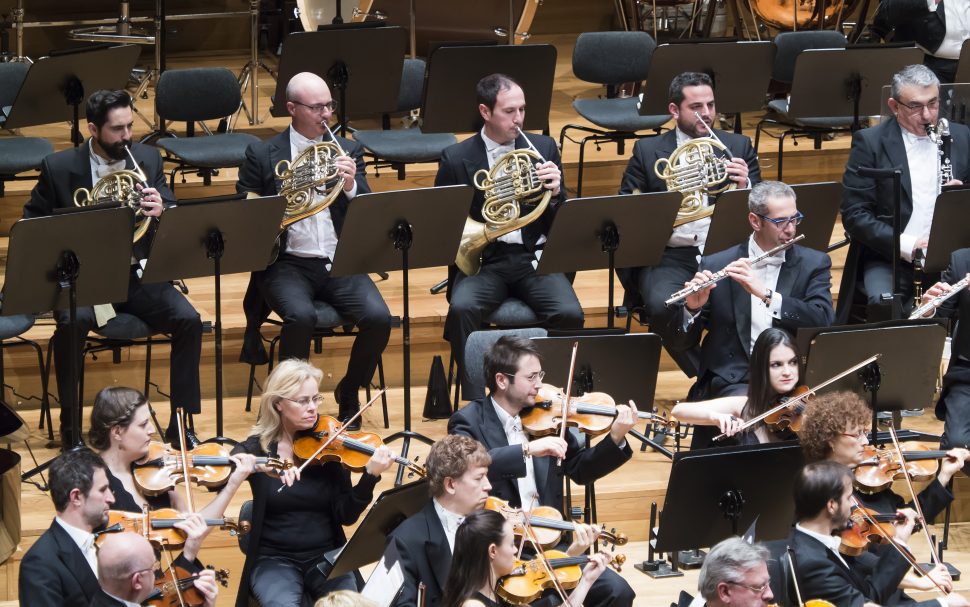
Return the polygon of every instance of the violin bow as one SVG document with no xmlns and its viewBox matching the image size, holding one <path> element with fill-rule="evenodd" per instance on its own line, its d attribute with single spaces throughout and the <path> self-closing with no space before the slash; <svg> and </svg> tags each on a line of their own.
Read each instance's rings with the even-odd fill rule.
<svg viewBox="0 0 970 607">
<path fill-rule="evenodd" d="M 911 477 L 907 469 L 905 457 L 898 440 L 896 432 L 891 422 L 888 427 L 894 446 L 900 460 L 902 469 L 906 483 L 912 497 L 914 509 L 915 509 L 922 525 L 923 534 L 928 543 L 930 550 L 930 560 L 933 565 L 939 565 L 939 559 L 933 542 L 929 534 L 928 527 L 928 522 L 924 515 L 916 492 L 912 483 Z"/>
<path fill-rule="evenodd" d="M 179 456 L 182 464 L 182 473 L 185 489 L 187 508 L 190 513 L 194 513 L 194 506 L 191 491 L 187 451 L 186 446 L 186 437 L 184 421 L 184 409 L 178 408 L 176 412 L 176 418 L 180 442 Z"/>
<path fill-rule="evenodd" d="M 296 470 L 300 473 L 313 461 L 335 440 L 345 431 L 347 427 L 357 419 L 360 415 L 377 401 L 386 391 L 386 389 L 380 389 L 370 401 L 360 408 L 360 410 L 343 424 L 313 453 L 311 457 L 305 460 Z M 282 492 L 287 485 L 282 484 L 277 492 Z"/>
<path fill-rule="evenodd" d="M 804 605 L 800 592 L 794 561 L 794 554 L 791 546 L 786 546 L 786 551 L 788 555 L 788 562 L 796 595 L 798 605 L 800 606 Z"/>
<path fill-rule="evenodd" d="M 569 367 L 567 383 L 561 409 L 561 418 L 560 438 L 565 441 L 567 429 L 567 422 L 573 383 L 575 366 L 577 355 L 579 342 L 575 341 L 572 349 L 570 366 Z M 557 458 L 557 466 L 561 466 L 562 462 L 562 458 Z"/>
<path fill-rule="evenodd" d="M 182 594 L 182 590 L 179 586 L 177 579 L 178 577 L 176 572 L 174 569 L 174 560 L 171 555 L 169 546 L 163 543 L 161 552 L 168 562 L 167 566 L 172 575 L 172 579 L 175 580 L 174 586 L 178 603 L 180 607 L 186 607 L 186 603 Z M 161 572 L 164 578 L 164 566 Z"/>
<path fill-rule="evenodd" d="M 937 589 L 946 597 L 949 593 L 925 571 L 910 552 L 899 544 L 892 536 L 885 532 L 853 495 L 851 499 L 864 519 L 871 525 L 873 529 L 898 551 L 901 556 L 920 574 L 930 580 Z"/>
<path fill-rule="evenodd" d="M 820 390 L 880 358 L 882 354 L 876 354 L 863 361 L 828 379 L 800 395 L 790 399 L 749 420 L 740 426 L 739 433 L 747 430 L 759 422 L 783 409 L 791 407 L 814 395 Z M 723 433 L 714 438 L 713 441 L 718 441 L 728 437 Z"/>
<path fill-rule="evenodd" d="M 529 521 L 527 516 L 523 516 L 523 522 L 524 530 L 523 539 L 519 551 L 520 556 L 526 541 L 532 544 L 536 552 L 536 558 L 541 564 L 552 581 L 555 589 L 566 607 L 571 607 L 572 605 L 566 592 L 557 576 L 555 571 L 549 563 Z"/>
</svg>

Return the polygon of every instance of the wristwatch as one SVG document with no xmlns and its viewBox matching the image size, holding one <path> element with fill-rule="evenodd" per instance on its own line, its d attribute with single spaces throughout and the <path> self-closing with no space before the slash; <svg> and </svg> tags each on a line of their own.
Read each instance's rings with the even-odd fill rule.
<svg viewBox="0 0 970 607">
<path fill-rule="evenodd" d="M 766 306 L 770 306 L 772 301 L 773 293 L 772 289 L 766 288 L 765 296 L 761 299 Z"/>
</svg>

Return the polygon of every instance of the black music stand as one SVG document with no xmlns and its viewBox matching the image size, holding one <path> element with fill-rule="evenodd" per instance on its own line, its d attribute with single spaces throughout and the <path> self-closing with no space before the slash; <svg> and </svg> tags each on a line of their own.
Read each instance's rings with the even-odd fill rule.
<svg viewBox="0 0 970 607">
<path fill-rule="evenodd" d="M 928 272 L 940 272 L 948 267 L 952 253 L 959 249 L 970 247 L 970 234 L 966 229 L 967 212 L 970 207 L 970 186 L 957 186 L 952 188 L 946 188 L 937 198 L 934 209 L 932 223 L 924 268 Z"/>
<path fill-rule="evenodd" d="M 322 27 L 316 32 L 291 33 L 284 41 L 279 64 L 279 74 L 271 114 L 274 118 L 288 116 L 286 105 L 286 87 L 292 77 L 300 72 L 312 72 L 327 81 L 337 104 L 336 113 L 339 117 L 341 136 L 345 136 L 347 122 L 351 119 L 396 111 L 405 54 L 407 47 L 407 32 L 401 27 L 375 27 L 371 24 L 344 24 Z"/>
<path fill-rule="evenodd" d="M 447 133 L 476 132 L 482 128 L 475 89 L 480 79 L 499 70 L 519 82 L 525 94 L 528 104 L 523 130 L 549 132 L 549 113 L 555 76 L 557 50 L 547 43 L 509 46 L 463 46 L 441 47 L 433 51 L 428 61 L 428 71 L 421 114 L 423 118 L 422 133 Z"/>
<path fill-rule="evenodd" d="M 472 187 L 465 185 L 449 186 L 362 194 L 357 196 L 349 207 L 334 256 L 331 276 L 343 276 L 402 270 L 403 326 L 404 429 L 385 438 L 385 443 L 400 439 L 404 442 L 400 454 L 406 459 L 412 439 L 431 445 L 433 440 L 411 430 L 409 282 L 409 269 L 444 266 L 453 263 L 472 198 Z M 395 483 L 400 485 L 404 469 L 401 465 Z"/>
<path fill-rule="evenodd" d="M 826 253 L 830 241 L 834 224 L 839 211 L 842 187 L 839 182 L 824 182 L 791 186 L 796 192 L 798 209 L 806 216 L 796 231 L 806 237 L 797 244 Z M 732 190 L 723 193 L 718 196 L 705 245 L 704 254 L 708 255 L 734 247 L 747 240 L 752 231 L 748 218 L 748 197 L 751 190 Z"/>
<path fill-rule="evenodd" d="M 659 192 L 655 193 L 569 199 L 557 211 L 537 268 L 537 274 L 563 273 L 608 268 L 608 329 L 614 327 L 614 293 L 615 269 L 657 265 L 660 261 L 682 198 L 679 192 Z"/>
<path fill-rule="evenodd" d="M 225 196 L 180 201 L 178 205 L 165 211 L 160 218 L 142 278 L 143 283 L 167 282 L 173 280 L 213 276 L 215 291 L 215 349 L 216 437 L 223 437 L 222 333 L 221 310 L 221 278 L 223 274 L 258 271 L 267 267 L 287 202 L 280 196 L 246 199 L 244 194 L 232 194 Z"/>
<path fill-rule="evenodd" d="M 326 578 L 337 577 L 365 565 L 378 561 L 384 552 L 387 537 L 402 521 L 418 512 L 428 504 L 430 497 L 427 479 L 423 479 L 411 483 L 386 490 L 379 495 L 348 542 L 342 547 L 327 553 L 317 567 Z"/>
<path fill-rule="evenodd" d="M 78 209 L 57 215 L 20 220 L 12 226 L 6 264 L 2 311 L 4 315 L 29 314 L 47 310 L 68 310 L 70 337 L 69 375 L 72 379 L 67 389 L 73 392 L 75 409 L 68 412 L 69 437 L 67 442 L 75 448 L 83 445 L 81 434 L 82 406 L 78 397 L 78 355 L 81 349 L 74 329 L 78 307 L 126 300 L 130 276 L 134 215 L 129 208 Z M 25 480 L 49 467 L 48 462 L 22 475 Z"/>
<path fill-rule="evenodd" d="M 720 113 L 739 114 L 743 112 L 761 110 L 771 77 L 776 47 L 770 42 L 692 42 L 689 44 L 664 44 L 657 47 L 652 58 L 648 77 L 639 110 L 640 115 L 659 115 L 668 113 L 668 91 L 671 81 L 683 72 L 702 72 L 711 76 L 714 82 L 717 108 Z M 735 121 L 735 132 L 740 133 L 740 120 Z"/>
<path fill-rule="evenodd" d="M 81 114 L 79 108 L 90 94 L 101 89 L 115 90 L 125 88 L 140 53 L 138 46 L 130 45 L 107 47 L 103 45 L 91 48 L 64 52 L 41 58 L 31 65 L 3 125 L 7 130 L 71 120 L 71 139 L 76 147 L 84 140 L 79 129 Z"/>
<path fill-rule="evenodd" d="M 788 535 L 794 520 L 794 505 L 790 499 L 779 499 L 779 496 L 790 496 L 794 479 L 803 464 L 802 449 L 796 441 L 725 447 L 678 452 L 674 456 L 663 508 L 660 517 L 655 546 L 651 543 L 649 561 L 635 566 L 652 577 L 665 577 L 669 575 L 652 557 L 654 552 L 671 554 L 676 569 L 676 552 L 713 546 L 725 538 L 737 535 L 757 521 L 757 537 L 759 541 L 781 539 Z M 651 519 L 650 528 L 655 528 Z"/>
<path fill-rule="evenodd" d="M 938 118 L 945 118 L 952 122 L 967 124 L 968 120 L 968 108 L 970 108 L 970 84 L 965 84 L 969 80 L 965 80 L 960 84 L 949 84 L 940 86 L 940 108 L 938 114 Z"/>
</svg>

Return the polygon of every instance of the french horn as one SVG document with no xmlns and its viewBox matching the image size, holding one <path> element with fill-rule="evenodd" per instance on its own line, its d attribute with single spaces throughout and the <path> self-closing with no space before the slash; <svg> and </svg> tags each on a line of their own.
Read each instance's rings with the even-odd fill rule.
<svg viewBox="0 0 970 607">
<path fill-rule="evenodd" d="M 725 145 L 713 137 L 700 137 L 688 141 L 678 146 L 668 158 L 659 158 L 654 165 L 654 170 L 658 178 L 664 181 L 668 191 L 677 191 L 683 195 L 673 227 L 708 217 L 713 213 L 714 205 L 704 205 L 705 195 L 714 195 L 736 187 L 735 182 L 729 179 L 726 166 L 727 161 L 720 157 L 719 153 L 731 155 Z"/>
<path fill-rule="evenodd" d="M 139 185 L 143 188 L 149 187 L 147 179 L 128 147 L 124 147 L 134 166 L 134 170 L 122 169 L 101 177 L 90 189 L 80 187 L 73 192 L 73 200 L 76 206 L 82 207 L 111 202 L 123 207 L 127 206 L 135 212 L 136 221 L 133 236 L 133 242 L 138 242 L 147 232 L 150 226 L 151 218 L 145 214 L 141 206 L 143 195 Z"/>
<path fill-rule="evenodd" d="M 538 177 L 535 167 L 536 162 L 545 162 L 545 158 L 529 143 L 531 149 L 519 149 L 508 152 L 497 159 L 491 170 L 480 169 L 473 177 L 474 187 L 485 192 L 485 199 L 482 209 L 483 223 L 469 217 L 466 221 L 456 257 L 456 266 L 469 277 L 480 272 L 483 252 L 486 246 L 504 235 L 520 229 L 538 219 L 548 206 L 552 193 Z M 522 205 L 536 204 L 532 211 L 525 215 L 521 215 Z"/>
</svg>

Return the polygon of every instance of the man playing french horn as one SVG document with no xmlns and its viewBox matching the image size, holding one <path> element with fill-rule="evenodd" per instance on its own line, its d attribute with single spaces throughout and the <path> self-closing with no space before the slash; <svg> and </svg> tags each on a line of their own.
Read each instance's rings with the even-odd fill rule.
<svg viewBox="0 0 970 607">
<path fill-rule="evenodd" d="M 476 87 L 480 113 L 485 125 L 481 132 L 444 150 L 434 186 L 465 184 L 486 186 L 476 189 L 457 262 L 460 269 L 453 272 L 445 331 L 466 386 L 468 376 L 462 362 L 467 335 L 480 328 L 483 319 L 509 297 L 520 299 L 530 307 L 544 326 L 556 328 L 575 328 L 583 325 L 583 311 L 570 283 L 563 274 L 538 275 L 535 271 L 556 208 L 565 200 L 559 151 L 554 140 L 547 136 L 522 134 L 526 104 L 524 92 L 518 83 L 503 74 L 493 74 L 480 80 Z M 502 179 L 516 181 L 529 186 L 523 200 L 502 199 Z M 504 174 L 504 166 L 517 166 L 516 174 Z M 507 215 L 503 208 L 517 207 L 520 212 Z M 481 170 L 493 173 L 483 185 Z M 527 205 L 540 198 L 534 209 Z"/>
<path fill-rule="evenodd" d="M 355 196 L 370 191 L 364 172 L 363 148 L 355 142 L 332 134 L 328 124 L 336 109 L 328 85 L 316 74 L 304 72 L 292 77 L 286 88 L 287 110 L 291 117 L 291 126 L 271 139 L 250 146 L 239 172 L 237 191 L 267 196 L 281 193 L 288 201 L 278 258 L 263 271 L 253 273 L 244 301 L 247 323 L 241 360 L 262 364 L 267 361 L 258 328 L 272 309 L 283 319 L 279 351 L 280 360 L 309 358 L 311 337 L 316 323 L 315 301 L 327 302 L 345 319 L 352 320 L 358 329 L 345 374 L 333 393 L 339 405 L 339 419 L 344 422 L 359 410 L 359 388 L 369 383 L 390 334 L 390 313 L 378 289 L 367 275 L 330 277 L 330 268 L 348 206 Z M 327 179 L 300 187 L 290 186 L 287 172 L 325 175 Z M 300 155 L 312 146 L 317 146 L 318 154 Z M 360 419 L 352 426 L 359 429 Z"/>
<path fill-rule="evenodd" d="M 687 72 L 673 78 L 668 93 L 669 110 L 676 123 L 675 128 L 659 136 L 640 139 L 635 145 L 620 186 L 620 194 L 661 192 L 672 189 L 657 173 L 654 166 L 662 159 L 677 167 L 683 160 L 675 157 L 675 152 L 690 141 L 710 140 L 718 160 L 726 174 L 726 180 L 718 185 L 718 189 L 729 187 L 747 188 L 761 181 L 759 162 L 749 137 L 714 129 L 716 111 L 713 80 L 705 73 Z M 626 289 L 638 290 L 643 300 L 646 314 L 651 320 L 652 328 L 662 326 L 667 313 L 664 300 L 694 276 L 705 245 L 714 199 L 701 191 L 702 206 L 689 216 L 678 215 L 678 225 L 674 228 L 659 264 L 649 268 L 635 268 L 617 272 Z M 689 375 L 693 375 L 695 362 L 684 356 L 676 357 L 678 363 Z"/>
<path fill-rule="evenodd" d="M 92 204 L 111 201 L 139 209 L 139 220 L 149 224 L 162 213 L 166 204 L 174 204 L 175 196 L 166 184 L 161 157 L 155 148 L 132 142 L 133 110 L 131 96 L 124 90 L 113 91 L 101 90 L 93 93 L 88 99 L 85 107 L 89 139 L 83 145 L 55 153 L 44 159 L 37 184 L 24 208 L 24 218 L 52 215 L 55 209 L 84 204 L 83 194 L 93 192 L 86 202 Z M 141 319 L 155 332 L 171 334 L 172 340 L 170 374 L 171 398 L 171 416 L 165 439 L 176 444 L 178 440 L 175 411 L 179 406 L 189 413 L 200 413 L 199 371 L 202 333 L 200 315 L 179 291 L 167 283 L 142 284 L 140 280 L 141 265 L 133 261 L 147 258 L 152 234 L 150 229 L 147 236 L 135 242 L 127 300 L 110 306 L 82 307 L 77 310 L 76 324 L 77 344 L 82 345 L 88 332 L 107 323 L 116 312 L 123 312 Z M 61 406 L 61 445 L 68 448 L 66 431 L 76 406 L 75 391 L 69 389 L 71 380 L 69 368 L 71 345 L 67 310 L 55 311 L 57 326 L 53 338 L 56 376 Z M 187 431 L 187 442 L 198 444 L 193 431 Z M 114 185 L 110 183 L 113 177 L 118 177 Z M 73 354 L 80 360 L 80 350 Z"/>
</svg>

